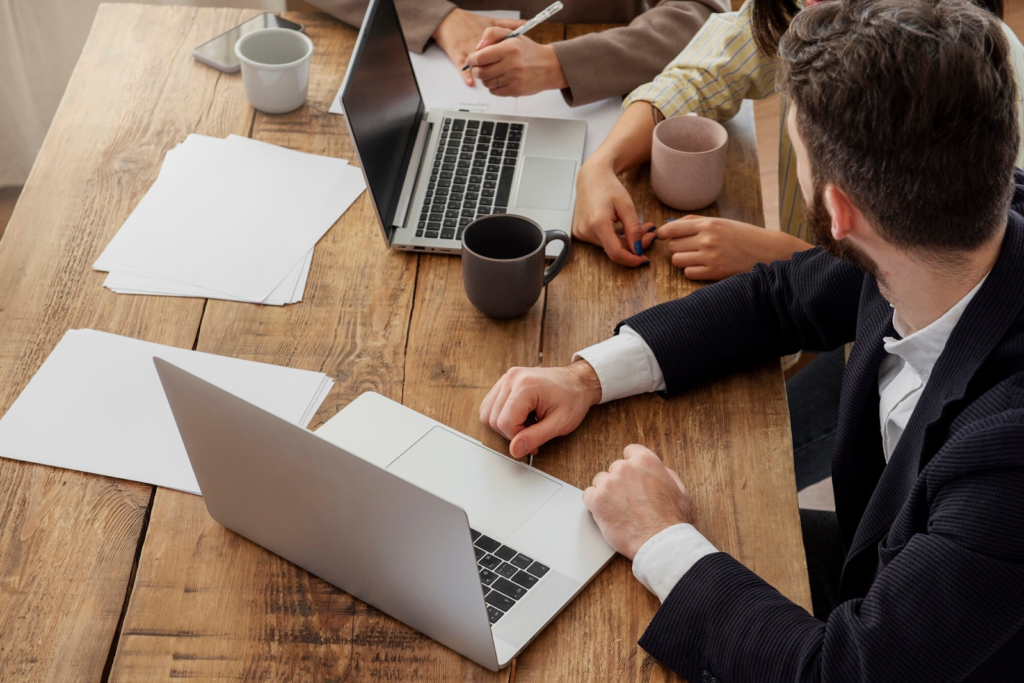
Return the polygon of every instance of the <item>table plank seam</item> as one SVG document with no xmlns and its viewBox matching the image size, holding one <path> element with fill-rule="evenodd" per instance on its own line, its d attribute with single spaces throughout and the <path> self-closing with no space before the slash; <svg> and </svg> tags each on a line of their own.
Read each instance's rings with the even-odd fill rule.
<svg viewBox="0 0 1024 683">
<path fill-rule="evenodd" d="M 415 313 L 416 297 L 420 275 L 420 267 L 422 260 L 422 255 L 416 254 L 416 268 L 413 280 L 413 289 L 411 296 L 403 355 L 403 373 L 401 387 L 401 404 L 406 405 L 405 399 L 406 379 L 408 377 L 409 345 L 412 334 L 412 324 Z"/>
<path fill-rule="evenodd" d="M 123 626 L 130 603 L 143 550 L 153 507 L 157 487 L 153 486 L 150 491 L 150 495 L 143 518 L 132 566 L 126 585 L 125 594 L 118 620 L 100 679 L 104 683 L 109 681 L 115 659 L 119 648 Z"/>
</svg>

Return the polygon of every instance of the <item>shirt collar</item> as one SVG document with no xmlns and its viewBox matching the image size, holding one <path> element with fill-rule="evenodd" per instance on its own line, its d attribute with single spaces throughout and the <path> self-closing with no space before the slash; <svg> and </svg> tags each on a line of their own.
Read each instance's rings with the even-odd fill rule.
<svg viewBox="0 0 1024 683">
<path fill-rule="evenodd" d="M 987 274 L 978 284 L 944 314 L 929 325 L 909 335 L 904 336 L 904 328 L 899 319 L 898 311 L 893 310 L 893 326 L 902 338 L 883 337 L 885 352 L 901 357 L 925 381 L 928 377 L 933 367 L 942 353 L 949 338 L 967 306 L 987 279 Z"/>
</svg>

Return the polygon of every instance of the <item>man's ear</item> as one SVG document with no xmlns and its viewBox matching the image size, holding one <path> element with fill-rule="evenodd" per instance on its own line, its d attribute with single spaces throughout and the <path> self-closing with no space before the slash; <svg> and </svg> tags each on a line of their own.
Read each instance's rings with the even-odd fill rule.
<svg viewBox="0 0 1024 683">
<path fill-rule="evenodd" d="M 834 239 L 838 241 L 844 239 L 851 234 L 855 227 L 858 212 L 846 194 L 836 186 L 830 184 L 825 187 L 823 194 L 823 200 L 832 220 L 831 232 Z"/>
</svg>

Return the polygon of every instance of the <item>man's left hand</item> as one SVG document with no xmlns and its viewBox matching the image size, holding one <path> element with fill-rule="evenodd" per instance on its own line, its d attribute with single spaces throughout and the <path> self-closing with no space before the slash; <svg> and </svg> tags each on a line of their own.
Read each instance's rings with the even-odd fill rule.
<svg viewBox="0 0 1024 683">
<path fill-rule="evenodd" d="M 591 512 L 604 537 L 615 550 L 632 561 L 639 549 L 651 538 L 662 530 L 680 523 L 689 523 L 693 516 L 690 494 L 675 472 L 664 466 L 658 456 L 645 447 L 634 444 L 624 448 L 623 459 L 613 462 L 608 471 L 597 474 L 592 485 L 583 492 L 583 501 Z"/>
<path fill-rule="evenodd" d="M 504 28 L 493 27 L 483 31 L 483 37 L 473 53 L 469 54 L 465 63 L 473 66 L 472 74 L 485 85 L 494 96 L 525 96 L 548 90 L 566 88 L 568 83 L 554 48 L 549 45 L 541 45 L 524 36 L 498 42 L 512 31 Z"/>
</svg>

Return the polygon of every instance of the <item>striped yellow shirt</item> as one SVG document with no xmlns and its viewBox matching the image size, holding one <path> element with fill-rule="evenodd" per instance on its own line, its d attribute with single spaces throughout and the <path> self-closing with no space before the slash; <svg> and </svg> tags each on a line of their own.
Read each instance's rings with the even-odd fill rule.
<svg viewBox="0 0 1024 683">
<path fill-rule="evenodd" d="M 778 58 L 766 58 L 757 48 L 753 38 L 751 16 L 753 0 L 747 0 L 738 11 L 712 15 L 683 51 L 663 71 L 655 80 L 634 90 L 623 103 L 624 108 L 637 101 L 646 101 L 657 107 L 666 118 L 692 113 L 719 121 L 729 120 L 737 113 L 744 99 L 762 99 L 774 92 Z M 795 157 L 785 124 L 787 107 L 783 100 L 780 122 L 779 170 L 779 205 L 781 230 L 809 242 L 814 242 L 805 224 L 803 196 L 798 185 Z M 1024 46 L 1004 23 L 1004 30 L 1010 42 L 1012 62 L 1018 86 L 1018 96 L 1024 100 Z M 1018 113 L 1024 131 L 1024 101 L 1018 104 Z M 1017 165 L 1024 167 L 1024 146 L 1018 151 Z"/>
</svg>

